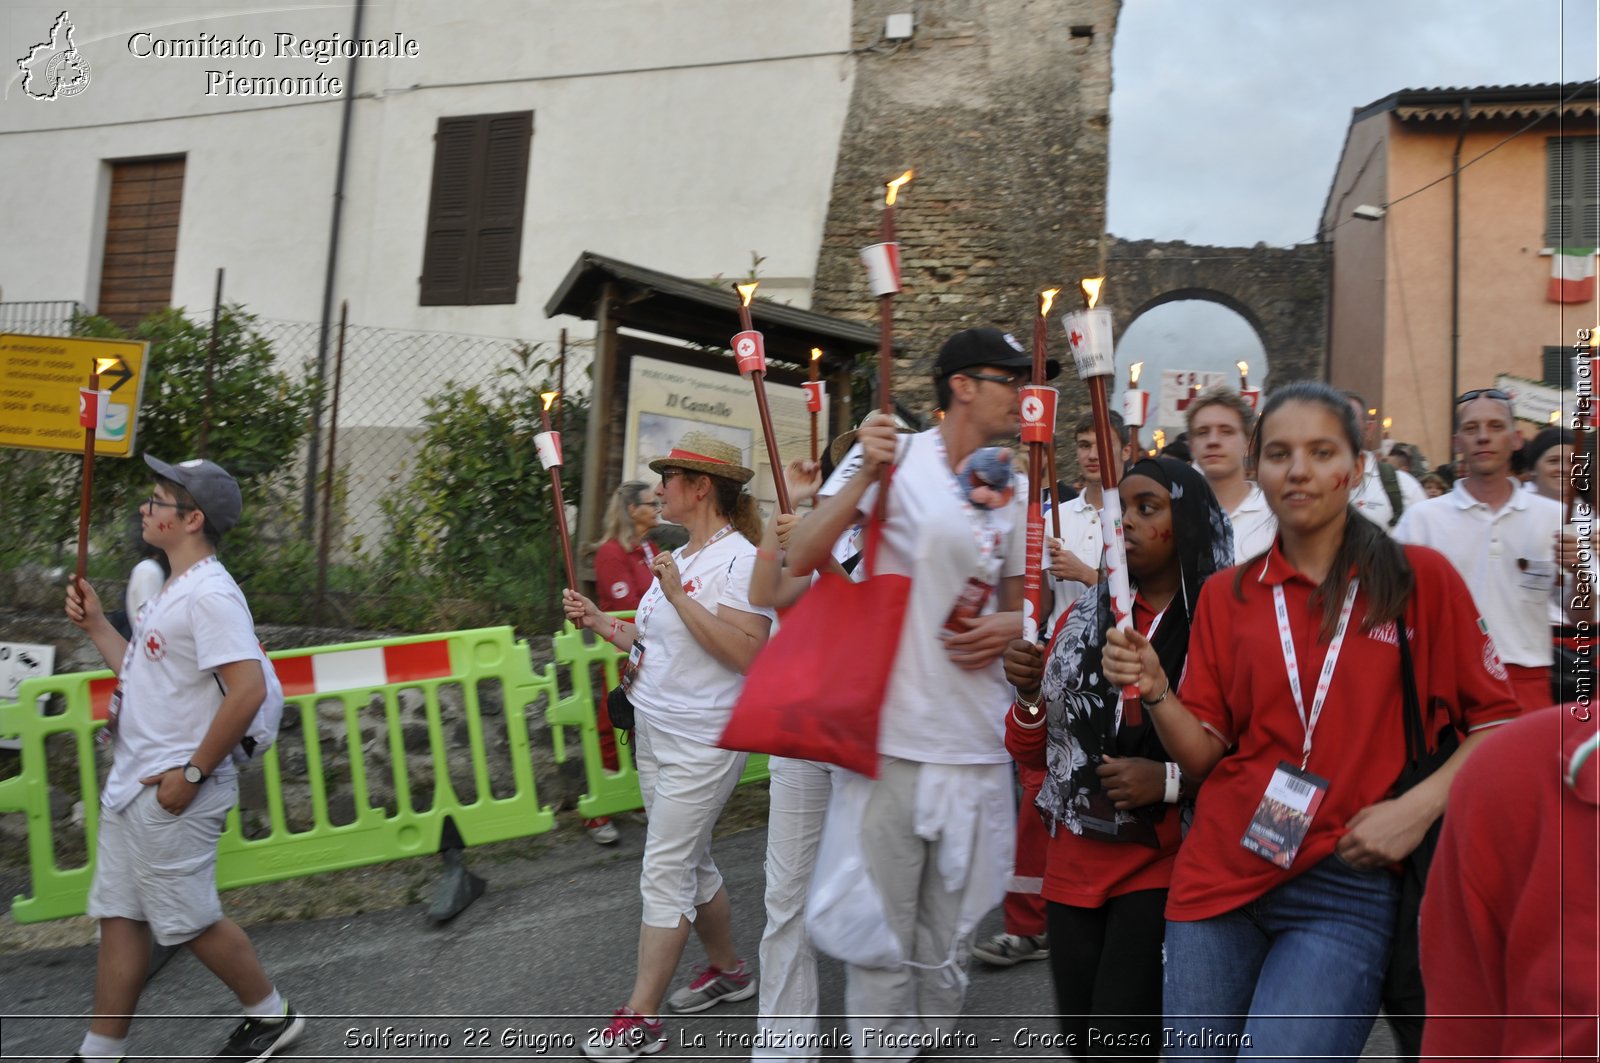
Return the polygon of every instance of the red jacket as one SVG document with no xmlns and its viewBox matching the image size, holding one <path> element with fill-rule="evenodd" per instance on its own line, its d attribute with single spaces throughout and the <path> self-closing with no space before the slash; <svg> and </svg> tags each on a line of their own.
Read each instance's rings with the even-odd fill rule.
<svg viewBox="0 0 1600 1063">
<path fill-rule="evenodd" d="M 1570 705 L 1542 710 L 1493 732 L 1472 754 L 1454 781 L 1422 907 L 1419 942 L 1429 1015 L 1424 1028 L 1423 1057 L 1431 1060 L 1541 1058 L 1596 1058 L 1600 1007 L 1600 926 L 1595 915 L 1600 861 L 1600 756 L 1592 751 L 1574 780 L 1567 778 L 1576 753 L 1600 731 L 1589 706 Z"/>
</svg>

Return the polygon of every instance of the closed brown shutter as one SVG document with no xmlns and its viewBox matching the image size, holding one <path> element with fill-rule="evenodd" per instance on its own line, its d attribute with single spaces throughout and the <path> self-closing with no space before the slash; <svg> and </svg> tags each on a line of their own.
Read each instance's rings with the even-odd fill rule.
<svg viewBox="0 0 1600 1063">
<path fill-rule="evenodd" d="M 97 312 L 125 328 L 131 328 L 146 316 L 170 306 L 186 158 L 181 157 L 112 163 L 112 182 Z"/>
<path fill-rule="evenodd" d="M 420 294 L 420 305 L 471 305 L 516 303 L 520 253 L 533 113 L 517 113 L 440 119 L 435 137 L 435 153 Z"/>
</svg>

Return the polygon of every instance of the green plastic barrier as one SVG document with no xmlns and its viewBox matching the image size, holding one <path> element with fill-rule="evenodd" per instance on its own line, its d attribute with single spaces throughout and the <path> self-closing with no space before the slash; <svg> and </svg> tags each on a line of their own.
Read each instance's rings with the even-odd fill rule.
<svg viewBox="0 0 1600 1063">
<path fill-rule="evenodd" d="M 618 771 L 607 771 L 601 758 L 595 708 L 595 693 L 591 677 L 596 666 L 602 667 L 606 690 L 616 686 L 619 662 L 627 656 L 607 641 L 585 635 L 569 622 L 552 639 L 555 664 L 567 668 L 568 693 L 551 704 L 545 716 L 551 726 L 557 762 L 565 761 L 564 726 L 578 727 L 588 790 L 578 801 L 578 810 L 584 818 L 596 818 L 641 808 L 643 804 L 633 763 L 631 745 L 617 743 Z M 739 783 L 765 781 L 769 776 L 767 755 L 751 754 Z M 620 612 L 613 615 L 629 620 L 632 612 Z"/>
<path fill-rule="evenodd" d="M 264 782 L 267 828 L 263 837 L 245 838 L 235 807 L 219 844 L 218 885 L 223 889 L 361 866 L 437 851 L 445 817 L 453 819 L 467 845 L 541 834 L 554 826 L 552 810 L 539 804 L 531 764 L 528 731 L 530 707 L 541 698 L 553 707 L 558 693 L 554 666 L 534 674 L 525 642 L 515 641 L 511 628 L 503 627 L 272 653 L 288 697 L 280 739 L 256 768 Z M 93 734 L 102 724 L 94 719 L 92 702 L 108 693 L 109 671 L 39 677 L 20 684 L 17 703 L 0 705 L 0 733 L 21 740 L 22 774 L 0 782 L 0 811 L 26 814 L 33 895 L 16 897 L 11 910 L 20 924 L 82 914 L 90 883 L 99 809 Z M 73 753 L 72 776 L 85 808 L 84 843 L 90 858 L 83 866 L 60 866 L 49 804 L 48 740 L 69 741 Z M 335 824 L 329 810 L 324 746 L 362 750 L 365 724 L 378 723 L 373 742 L 386 742 L 394 808 L 371 804 L 367 752 L 347 758 L 354 818 Z M 416 780 L 408 767 L 398 694 L 408 688 L 423 693 L 431 778 Z M 297 732 L 303 749 L 312 823 L 288 823 L 281 757 Z M 447 732 L 438 692 L 447 684 L 460 687 L 471 780 L 452 780 L 447 753 L 460 728 Z M 505 726 L 510 792 L 496 796 L 490 768 L 484 728 Z M 480 705 L 479 684 L 494 682 L 501 688 L 501 722 L 492 725 Z M 41 715 L 36 699 L 55 694 L 64 711 Z M 323 739 L 318 720 L 337 734 L 342 721 L 342 741 Z M 415 799 L 419 781 L 432 789 L 426 802 Z"/>
</svg>

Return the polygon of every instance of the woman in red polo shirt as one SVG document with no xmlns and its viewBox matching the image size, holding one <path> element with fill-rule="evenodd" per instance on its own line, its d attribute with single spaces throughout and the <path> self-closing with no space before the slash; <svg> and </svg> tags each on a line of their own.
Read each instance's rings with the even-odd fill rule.
<svg viewBox="0 0 1600 1063">
<path fill-rule="evenodd" d="M 1164 995 L 1167 1058 L 1225 1058 L 1246 1045 L 1253 1055 L 1359 1057 L 1375 1017 L 1395 923 L 1398 882 L 1390 867 L 1413 850 L 1444 807 L 1450 781 L 1484 729 L 1517 716 L 1505 674 L 1465 585 L 1443 556 L 1427 548 L 1401 546 L 1349 507 L 1351 487 L 1361 476 L 1360 432 L 1345 397 L 1322 384 L 1308 381 L 1272 393 L 1251 446 L 1260 484 L 1280 527 L 1270 552 L 1212 582 L 1201 592 L 1180 699 L 1157 653 L 1139 633 L 1111 632 L 1103 661 L 1108 680 L 1137 684 L 1165 748 L 1188 776 L 1203 778 L 1193 827 L 1177 856 L 1168 898 Z M 1397 798 L 1390 795 L 1406 761 L 1397 618 L 1409 634 L 1421 704 L 1447 707 L 1452 723 L 1470 733 L 1457 753 L 1429 778 Z"/>
<path fill-rule="evenodd" d="M 1113 617 L 1107 581 L 1084 591 L 1062 621 L 1046 655 L 1026 639 L 1012 642 L 1004 657 L 1007 677 L 1019 694 L 1007 718 L 1006 747 L 1022 766 L 1046 773 L 1036 804 L 1050 832 L 1043 882 L 1054 985 L 1065 1044 L 1076 1056 L 1157 1056 L 1161 1044 L 1163 911 L 1180 836 L 1178 776 L 1146 714 L 1124 700 L 1123 691 L 1105 680 L 1100 660 Z M 1120 484 L 1129 573 L 1134 589 L 1133 624 L 1148 635 L 1163 669 L 1181 674 L 1188 647 L 1190 626 L 1203 582 L 1233 561 L 1232 528 L 1204 477 L 1185 462 L 1163 456 L 1135 463 Z"/>
<path fill-rule="evenodd" d="M 652 487 L 640 481 L 626 481 L 616 489 L 604 514 L 601 538 L 595 548 L 594 565 L 597 607 L 605 613 L 634 610 L 654 579 L 650 566 L 653 554 L 645 536 L 658 525 L 662 503 L 653 497 Z M 607 691 L 601 690 L 595 700 L 598 736 L 603 764 L 608 771 L 616 771 L 618 767 L 614 733 L 606 707 Z M 608 816 L 585 820 L 585 828 L 592 839 L 603 845 L 614 844 L 619 838 L 619 832 Z"/>
</svg>

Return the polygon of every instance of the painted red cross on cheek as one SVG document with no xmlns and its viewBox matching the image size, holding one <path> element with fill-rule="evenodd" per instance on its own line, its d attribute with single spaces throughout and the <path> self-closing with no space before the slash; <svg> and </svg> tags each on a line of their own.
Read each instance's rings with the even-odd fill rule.
<svg viewBox="0 0 1600 1063">
<path fill-rule="evenodd" d="M 1340 476 L 1335 483 L 1336 489 L 1347 489 L 1351 486 L 1352 478 L 1351 474 L 1347 473 Z"/>
</svg>

